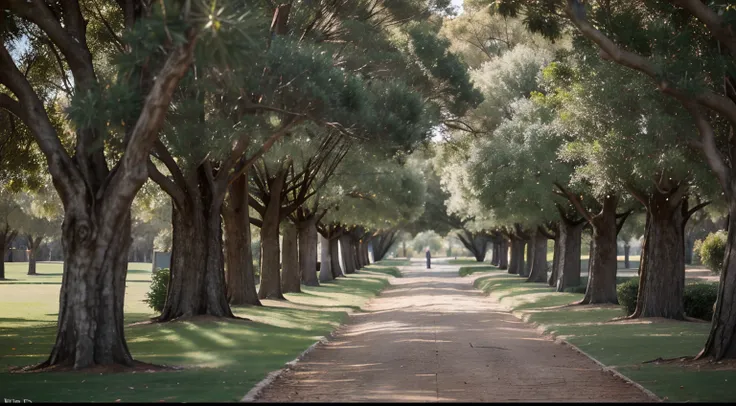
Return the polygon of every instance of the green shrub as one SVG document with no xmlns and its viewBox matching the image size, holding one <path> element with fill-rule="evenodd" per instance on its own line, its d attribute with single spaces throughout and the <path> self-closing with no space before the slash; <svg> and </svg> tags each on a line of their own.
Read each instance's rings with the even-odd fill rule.
<svg viewBox="0 0 736 406">
<path fill-rule="evenodd" d="M 714 304 L 717 298 L 718 288 L 718 284 L 704 283 L 696 283 L 685 286 L 684 297 L 684 309 L 687 316 L 708 321 L 712 320 Z"/>
<path fill-rule="evenodd" d="M 158 312 L 162 311 L 165 304 L 170 276 L 170 270 L 167 268 L 163 268 L 153 273 L 151 284 L 149 290 L 146 294 L 146 299 L 143 301 L 148 304 L 150 308 Z"/>
<path fill-rule="evenodd" d="M 702 263 L 700 256 L 700 251 L 703 241 L 703 240 L 698 239 L 700 240 L 696 240 L 693 244 L 692 261 L 693 266 L 694 265 L 701 265 Z"/>
<path fill-rule="evenodd" d="M 580 285 L 578 286 L 574 286 L 565 288 L 565 292 L 570 293 L 585 294 L 587 288 L 588 287 L 584 285 Z"/>
<path fill-rule="evenodd" d="M 639 283 L 639 278 L 631 278 L 617 286 L 617 295 L 619 303 L 623 308 L 627 315 L 633 314 L 636 309 Z"/>
<path fill-rule="evenodd" d="M 724 259 L 727 235 L 724 231 L 717 231 L 719 232 L 709 234 L 702 243 L 700 247 L 699 254 L 700 259 L 703 264 L 712 271 L 716 273 L 720 273 L 722 268 Z"/>
</svg>

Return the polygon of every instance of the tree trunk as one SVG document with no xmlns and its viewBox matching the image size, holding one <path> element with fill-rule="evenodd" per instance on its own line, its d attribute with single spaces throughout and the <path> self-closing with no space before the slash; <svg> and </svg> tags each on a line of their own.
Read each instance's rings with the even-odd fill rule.
<svg viewBox="0 0 736 406">
<path fill-rule="evenodd" d="M 585 223 L 577 223 L 571 222 L 565 219 L 561 219 L 560 224 L 558 240 L 559 249 L 558 268 L 558 274 L 556 282 L 556 292 L 564 292 L 566 288 L 580 285 L 581 279 L 581 262 L 582 234 Z"/>
<path fill-rule="evenodd" d="M 331 270 L 333 278 L 344 277 L 346 271 L 344 272 L 341 266 L 340 261 L 339 241 L 339 237 L 335 237 L 330 239 L 329 240 L 329 250 L 331 262 Z"/>
<path fill-rule="evenodd" d="M 499 269 L 504 270 L 509 268 L 508 260 L 508 243 L 506 239 L 502 239 L 499 243 L 499 248 L 498 265 Z"/>
<path fill-rule="evenodd" d="M 11 229 L 9 224 L 6 223 L 2 229 L 0 229 L 0 256 L 2 257 L 0 261 L 0 280 L 5 279 L 5 260 L 8 253 L 8 249 L 10 244 L 17 234 L 17 232 Z"/>
<path fill-rule="evenodd" d="M 561 265 L 560 261 L 561 257 L 560 252 L 560 237 L 559 228 L 558 226 L 557 237 L 554 241 L 552 269 L 547 282 L 550 287 L 556 287 L 557 282 L 560 271 Z"/>
<path fill-rule="evenodd" d="M 499 244 L 496 242 L 492 242 L 492 253 L 491 262 L 490 260 L 491 265 L 498 266 L 499 261 L 498 256 L 499 258 Z"/>
<path fill-rule="evenodd" d="M 692 236 L 688 235 L 685 240 L 685 263 L 689 265 L 692 265 L 693 257 L 693 248 L 694 242 L 692 238 Z"/>
<path fill-rule="evenodd" d="M 373 251 L 374 255 L 374 262 L 381 261 L 388 252 L 395 242 L 396 231 L 390 231 L 386 233 L 381 233 L 374 237 Z"/>
<path fill-rule="evenodd" d="M 319 280 L 317 272 L 317 239 L 318 233 L 316 227 L 316 223 L 314 217 L 301 222 L 298 226 L 299 262 L 302 283 L 308 286 L 319 286 Z"/>
<path fill-rule="evenodd" d="M 27 238 L 27 241 L 29 249 L 29 266 L 27 275 L 37 275 L 36 268 L 36 261 L 38 250 L 41 244 L 43 237 L 37 237 L 34 239 L 30 234 Z"/>
<path fill-rule="evenodd" d="M 172 210 L 173 233 L 172 238 L 171 273 L 166 303 L 158 320 L 163 322 L 200 315 L 207 315 L 219 317 L 234 317 L 228 303 L 225 279 L 221 216 L 224 197 L 221 192 L 215 195 L 204 175 L 200 169 L 199 196 L 189 194 L 187 206 L 182 208 L 174 204 Z"/>
<path fill-rule="evenodd" d="M 736 222 L 736 202 L 731 198 L 729 203 L 728 234 L 723 268 L 721 274 L 718 294 L 710 332 L 709 336 L 704 347 L 697 357 L 699 359 L 705 357 L 711 357 L 717 360 L 725 358 L 731 359 L 736 358 L 736 342 L 734 335 L 736 331 L 736 248 L 736 227 L 730 225 Z"/>
<path fill-rule="evenodd" d="M 363 258 L 363 264 L 366 266 L 370 265 L 370 262 L 368 250 L 369 240 L 365 239 L 361 245 L 361 254 Z"/>
<path fill-rule="evenodd" d="M 287 220 L 284 228 L 282 258 L 282 271 L 281 280 L 283 293 L 301 293 L 300 285 L 301 279 L 298 256 L 298 236 L 296 227 Z"/>
<path fill-rule="evenodd" d="M 320 235 L 319 237 L 320 243 L 320 258 L 319 281 L 322 282 L 327 282 L 333 280 L 334 278 L 332 270 L 332 256 L 330 252 L 330 244 L 329 240 L 324 237 Z"/>
<path fill-rule="evenodd" d="M 258 306 L 262 305 L 258 297 L 255 280 L 255 273 L 251 248 L 251 234 L 249 218 L 248 197 L 248 177 L 244 174 L 231 184 L 227 199 L 227 203 L 223 210 L 223 215 L 225 235 L 225 249 L 227 272 L 227 294 L 230 305 L 247 305 Z"/>
<path fill-rule="evenodd" d="M 547 251 L 548 239 L 541 232 L 537 231 L 532 239 L 533 242 L 530 246 L 531 257 L 530 260 L 531 263 L 530 272 L 526 282 L 541 282 L 543 283 L 547 281 Z"/>
<path fill-rule="evenodd" d="M 618 304 L 616 288 L 617 260 L 617 232 L 616 211 L 618 196 L 613 195 L 603 199 L 603 208 L 601 212 L 592 218 L 593 236 L 593 248 L 585 297 L 579 304 L 600 304 L 607 303 Z"/>
<path fill-rule="evenodd" d="M 637 301 L 637 307 L 631 318 L 648 317 L 660 317 L 680 320 L 684 320 L 684 305 L 685 269 L 684 254 L 683 217 L 681 208 L 682 200 L 677 201 L 675 208 L 665 195 L 657 193 L 650 197 L 650 202 L 647 213 L 650 218 L 647 231 L 646 262 L 642 264 Z"/>
<path fill-rule="evenodd" d="M 261 233 L 261 279 L 260 288 L 258 294 L 259 299 L 274 299 L 285 300 L 281 288 L 280 257 L 279 238 L 280 210 L 281 204 L 280 197 L 284 184 L 286 175 L 286 171 L 282 169 L 274 178 L 270 187 L 270 194 L 271 198 L 266 206 L 263 218 Z"/>
<path fill-rule="evenodd" d="M 523 267 L 520 268 L 519 276 L 528 277 L 530 273 L 532 264 L 533 263 L 532 258 L 532 254 L 534 251 L 534 246 L 535 242 L 534 237 L 530 239 L 525 241 L 526 250 L 525 253 L 526 261 Z"/>
<path fill-rule="evenodd" d="M 359 240 L 353 244 L 355 252 L 354 256 L 356 261 L 356 270 L 359 270 L 365 267 L 363 252 L 363 247 L 364 243 L 363 240 Z"/>
<path fill-rule="evenodd" d="M 631 268 L 630 267 L 630 246 L 628 242 L 627 241 L 624 245 L 624 267 L 627 269 Z"/>
<path fill-rule="evenodd" d="M 117 365 L 133 366 L 133 360 L 124 338 L 124 312 L 125 282 L 127 271 L 127 261 L 131 240 L 130 210 L 126 211 L 121 217 L 107 223 L 101 223 L 101 214 L 87 212 L 80 208 L 66 211 L 62 229 L 62 243 L 64 255 L 64 268 L 60 292 L 57 336 L 49 359 L 38 367 L 66 365 L 81 369 L 97 365 Z"/>
<path fill-rule="evenodd" d="M 524 262 L 524 253 L 525 241 L 517 238 L 513 238 L 511 242 L 511 258 L 510 263 L 508 269 L 508 274 L 514 274 L 519 275 L 523 272 Z"/>
</svg>

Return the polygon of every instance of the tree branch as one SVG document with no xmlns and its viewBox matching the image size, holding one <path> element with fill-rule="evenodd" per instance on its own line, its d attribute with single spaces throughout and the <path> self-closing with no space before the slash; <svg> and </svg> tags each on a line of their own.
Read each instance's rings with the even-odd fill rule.
<svg viewBox="0 0 736 406">
<path fill-rule="evenodd" d="M 576 196 L 561 185 L 557 182 L 553 183 L 566 195 L 568 199 L 574 206 L 581 215 L 589 222 L 593 222 L 593 216 L 588 210 L 584 208 L 580 200 Z"/>
</svg>

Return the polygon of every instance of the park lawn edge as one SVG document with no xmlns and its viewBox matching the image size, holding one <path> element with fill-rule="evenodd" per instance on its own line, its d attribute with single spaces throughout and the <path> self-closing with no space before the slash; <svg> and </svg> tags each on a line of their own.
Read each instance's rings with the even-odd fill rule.
<svg viewBox="0 0 736 406">
<path fill-rule="evenodd" d="M 472 266 L 461 266 L 458 271 L 458 275 L 461 277 L 465 277 L 476 273 L 497 271 L 501 269 L 496 266 L 484 264 L 479 263 L 479 265 Z"/>
<path fill-rule="evenodd" d="M 31 401 L 91 402 L 220 401 L 240 401 L 258 382 L 298 354 L 297 358 L 339 329 L 353 312 L 362 312 L 367 303 L 391 285 L 392 278 L 401 276 L 399 269 L 379 262 L 362 269 L 355 273 L 316 288 L 304 286 L 302 294 L 287 294 L 288 301 L 264 303 L 265 307 L 232 307 L 235 314 L 251 321 L 200 321 L 196 320 L 160 324 L 136 325 L 142 314 L 131 315 L 134 320 L 126 320 L 126 336 L 135 360 L 184 368 L 173 372 L 100 374 L 85 372 L 17 374 L 8 372 L 8 366 L 35 364 L 35 357 L 46 356 L 55 335 L 55 323 L 47 321 L 31 326 L 12 324 L 0 325 L 0 342 L 16 348 L 0 350 L 0 384 L 6 398 L 27 398 Z M 33 349 L 22 348 L 28 340 L 23 338 L 30 329 L 42 329 L 43 339 L 33 338 Z M 194 350 L 183 347 L 176 342 L 167 342 L 172 336 L 185 343 L 194 339 L 199 347 Z M 304 324 L 310 320 L 317 322 L 301 330 L 288 325 Z M 210 365 L 209 355 L 217 357 L 216 361 L 231 361 L 218 365 Z M 39 349 L 37 341 L 46 341 Z M 29 323 L 35 317 L 28 314 Z M 177 350 L 167 349 L 170 344 Z"/>
<path fill-rule="evenodd" d="M 557 316 L 561 316 L 572 308 L 556 307 L 536 303 L 547 297 L 553 297 L 559 294 L 542 283 L 523 283 L 524 278 L 513 278 L 515 275 L 497 274 L 495 275 L 480 275 L 473 283 L 474 288 L 481 290 L 488 297 L 518 319 L 534 327 L 541 335 L 549 338 L 561 345 L 565 345 L 589 358 L 606 371 L 625 380 L 641 390 L 651 398 L 660 401 L 713 401 L 715 400 L 684 399 L 671 388 L 673 381 L 668 381 L 677 367 L 663 366 L 651 367 L 660 369 L 649 369 L 649 375 L 663 378 L 659 385 L 654 385 L 648 380 L 638 382 L 636 376 L 631 376 L 627 373 L 637 374 L 631 371 L 631 365 L 619 365 L 615 363 L 609 365 L 595 356 L 611 357 L 613 351 L 606 347 L 607 353 L 594 356 L 568 340 L 568 336 L 580 339 L 573 334 L 566 334 L 559 330 L 564 329 L 570 330 L 577 327 L 574 323 L 569 325 L 539 322 L 532 319 L 535 314 L 546 315 L 553 313 Z M 709 396 L 708 389 L 705 385 L 692 384 L 689 392 L 695 397 Z M 492 278 L 499 277 L 515 280 L 520 283 L 493 289 Z M 552 294 L 539 296 L 529 301 L 516 302 L 512 297 L 522 298 L 546 290 Z M 604 338 L 592 339 L 588 336 L 588 345 L 592 348 L 602 345 Z M 677 357 L 693 355 L 690 348 L 683 348 Z M 689 322 L 672 322 L 684 326 L 692 327 L 701 323 L 693 324 Z M 656 324 L 650 324 L 645 328 L 650 328 L 652 335 L 656 335 Z M 722 371 L 724 376 L 733 377 L 736 371 Z M 687 371 L 681 370 L 681 374 L 691 374 L 702 373 L 699 371 Z M 703 323 L 703 328 L 706 334 L 710 323 Z M 734 401 L 733 396 L 727 398 L 719 401 Z M 637 339 L 638 334 L 631 334 L 630 339 Z M 583 294 L 574 294 L 567 294 L 582 298 Z M 610 320 L 600 320 L 600 324 Z M 609 308 L 602 311 L 613 311 Z M 490 281 L 486 285 L 483 281 Z M 569 300 L 570 304 L 576 300 Z"/>
</svg>

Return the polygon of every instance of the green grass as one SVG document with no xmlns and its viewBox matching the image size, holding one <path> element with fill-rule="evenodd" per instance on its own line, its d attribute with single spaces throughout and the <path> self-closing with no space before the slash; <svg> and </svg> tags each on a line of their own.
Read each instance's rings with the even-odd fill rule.
<svg viewBox="0 0 736 406">
<path fill-rule="evenodd" d="M 392 267 L 405 266 L 409 266 L 411 265 L 411 261 L 407 259 L 385 259 L 375 263 L 375 265 L 378 265 Z"/>
<path fill-rule="evenodd" d="M 26 284 L 17 287 L 14 281 L 0 283 L 0 386 L 4 398 L 27 399 L 36 402 L 62 402 L 81 401 L 112 402 L 119 399 L 123 402 L 214 402 L 237 401 L 269 372 L 280 368 L 321 337 L 335 329 L 346 317 L 349 312 L 357 311 L 388 284 L 389 275 L 395 275 L 399 270 L 382 264 L 369 266 L 358 273 L 315 287 L 302 287 L 303 293 L 285 295 L 289 301 L 264 301 L 265 307 L 233 307 L 234 314 L 252 321 L 203 321 L 127 326 L 124 332 L 131 352 L 137 360 L 158 364 L 184 366 L 184 370 L 175 372 L 99 374 L 76 373 L 10 374 L 7 367 L 37 364 L 47 358 L 55 337 L 55 322 L 57 317 L 60 276 L 43 276 L 56 284 Z M 131 264 L 126 293 L 126 322 L 142 321 L 154 315 L 142 301 L 149 285 L 144 280 L 150 277 L 150 264 Z M 21 264 L 7 264 L 7 278 L 29 281 Z M 45 268 L 47 272 L 61 274 L 61 264 Z"/>
<path fill-rule="evenodd" d="M 381 262 L 370 265 L 369 268 L 372 272 L 376 272 L 397 277 L 402 277 L 402 274 L 396 266 L 384 266 L 386 262 Z"/>
<path fill-rule="evenodd" d="M 496 271 L 500 269 L 496 266 L 488 265 L 482 265 L 480 266 L 468 266 L 459 268 L 459 275 L 462 277 L 470 275 L 474 273 L 481 272 Z"/>
<path fill-rule="evenodd" d="M 667 321 L 654 323 L 645 320 L 640 323 L 625 323 L 610 321 L 625 314 L 619 306 L 565 306 L 583 298 L 583 294 L 569 293 L 555 293 L 554 289 L 538 283 L 526 283 L 524 279 L 516 276 L 501 273 L 480 278 L 475 281 L 475 286 L 510 308 L 523 319 L 541 326 L 546 333 L 563 338 L 606 365 L 615 369 L 658 395 L 671 401 L 710 401 L 731 402 L 736 401 L 736 391 L 730 390 L 727 382 L 736 382 L 736 371 L 698 371 L 685 367 L 670 365 L 643 364 L 643 362 L 661 358 L 666 359 L 697 354 L 704 344 L 710 329 L 710 323 Z M 628 278 L 617 278 L 619 283 Z"/>
<path fill-rule="evenodd" d="M 451 259 L 447 261 L 448 264 L 453 265 L 481 265 L 484 263 L 480 262 L 479 262 L 472 258 L 461 258 L 457 259 Z"/>
</svg>

